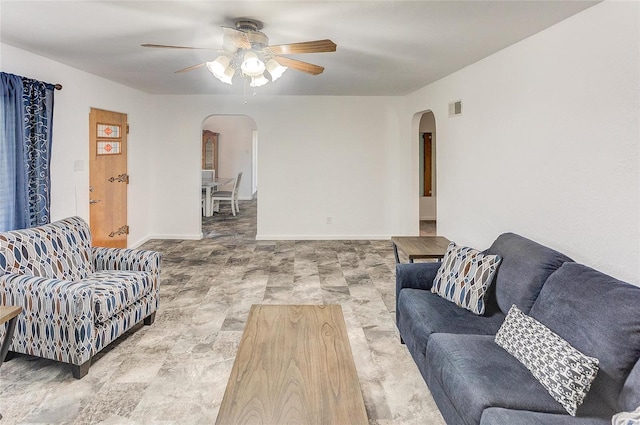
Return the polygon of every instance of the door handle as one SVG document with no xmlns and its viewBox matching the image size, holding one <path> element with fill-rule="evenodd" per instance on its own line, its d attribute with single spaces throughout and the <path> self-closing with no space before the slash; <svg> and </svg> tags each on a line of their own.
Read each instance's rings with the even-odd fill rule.
<svg viewBox="0 0 640 425">
<path fill-rule="evenodd" d="M 95 204 L 101 202 L 101 200 L 90 200 L 89 203 L 91 204 Z"/>
</svg>

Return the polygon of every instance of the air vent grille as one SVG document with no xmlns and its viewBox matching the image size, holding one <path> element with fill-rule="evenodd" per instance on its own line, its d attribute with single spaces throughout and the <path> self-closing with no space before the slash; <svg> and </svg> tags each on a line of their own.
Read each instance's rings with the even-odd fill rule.
<svg viewBox="0 0 640 425">
<path fill-rule="evenodd" d="M 449 105 L 449 117 L 454 117 L 462 115 L 462 102 L 463 101 L 459 100 L 458 101 L 450 102 Z"/>
</svg>

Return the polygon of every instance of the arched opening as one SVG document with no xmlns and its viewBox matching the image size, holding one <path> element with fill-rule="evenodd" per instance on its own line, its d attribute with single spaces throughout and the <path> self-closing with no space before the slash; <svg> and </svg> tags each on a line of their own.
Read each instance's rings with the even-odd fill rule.
<svg viewBox="0 0 640 425">
<path fill-rule="evenodd" d="M 418 133 L 419 155 L 419 206 L 420 236 L 436 235 L 437 215 L 437 199 L 436 180 L 437 176 L 436 169 L 436 128 L 435 117 L 432 111 L 427 111 L 422 114 L 420 120 Z"/>
<path fill-rule="evenodd" d="M 224 224 L 233 225 L 233 220 L 252 220 L 253 229 L 256 225 L 257 195 L 258 180 L 257 175 L 258 145 L 258 134 L 256 122 L 252 117 L 245 115 L 211 115 L 202 120 L 202 159 L 203 181 L 210 176 L 225 181 L 230 181 L 227 185 L 217 188 L 217 190 L 232 191 L 233 187 L 233 180 L 238 178 L 239 173 L 243 174 L 237 189 L 237 196 L 239 204 L 239 211 L 233 217 L 231 202 L 222 202 L 209 210 L 204 207 L 205 202 L 203 199 L 202 214 L 202 232 L 205 237 L 210 233 L 204 228 L 217 221 L 216 225 Z M 203 193 L 205 192 L 203 183 Z"/>
</svg>

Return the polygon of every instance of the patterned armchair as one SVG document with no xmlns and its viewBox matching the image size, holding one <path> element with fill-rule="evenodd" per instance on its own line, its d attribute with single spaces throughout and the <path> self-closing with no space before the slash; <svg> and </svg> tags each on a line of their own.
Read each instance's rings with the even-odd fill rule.
<svg viewBox="0 0 640 425">
<path fill-rule="evenodd" d="M 88 373 L 92 357 L 111 342 L 141 321 L 147 326 L 153 323 L 158 306 L 161 253 L 151 251 L 92 247 L 90 230 L 86 222 L 79 217 L 72 217 L 53 223 L 28 229 L 0 233 L 0 305 L 17 305 L 24 308 L 18 319 L 10 351 L 40 357 L 71 364 L 74 378 L 80 379 Z M 0 328 L 0 341 L 3 336 Z"/>
</svg>

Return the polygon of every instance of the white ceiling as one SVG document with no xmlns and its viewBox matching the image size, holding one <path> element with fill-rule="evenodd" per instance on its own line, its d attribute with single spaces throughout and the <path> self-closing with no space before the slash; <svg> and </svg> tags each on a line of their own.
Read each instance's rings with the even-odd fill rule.
<svg viewBox="0 0 640 425">
<path fill-rule="evenodd" d="M 216 54 L 205 50 L 175 50 L 142 48 L 140 43 L 150 43 L 219 48 L 222 43 L 222 26 L 232 26 L 236 18 L 244 17 L 261 20 L 272 45 L 329 38 L 338 45 L 337 52 L 299 55 L 290 57 L 324 66 L 326 71 L 317 77 L 289 69 L 279 81 L 256 89 L 261 94 L 297 95 L 405 95 L 548 27 L 597 3 L 599 1 L 559 0 L 543 1 L 179 1 L 12 1 L 0 0 L 0 41 L 148 93 L 161 94 L 241 94 L 244 88 L 241 79 L 236 75 L 233 87 L 219 82 L 203 67 L 187 73 L 175 74 L 174 71 L 215 58 Z"/>
</svg>

